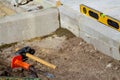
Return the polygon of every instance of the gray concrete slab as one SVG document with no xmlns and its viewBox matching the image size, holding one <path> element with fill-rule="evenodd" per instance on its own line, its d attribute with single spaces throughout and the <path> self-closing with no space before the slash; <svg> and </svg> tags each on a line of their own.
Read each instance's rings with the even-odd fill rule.
<svg viewBox="0 0 120 80">
<path fill-rule="evenodd" d="M 0 19 L 0 45 L 5 44 L 16 42 L 24 40 L 27 40 L 32 38 L 44 36 L 49 34 L 53 32 L 57 29 L 58 29 L 60 25 L 59 24 L 59 18 L 58 9 L 56 8 L 48 8 L 50 9 L 41 10 L 30 12 L 21 13 L 14 15 L 5 17 L 5 18 Z"/>
<path fill-rule="evenodd" d="M 91 44 L 94 45 L 95 48 L 100 51 L 114 58 L 119 60 L 120 58 L 120 50 L 119 52 L 120 44 L 120 39 L 119 35 L 120 37 L 120 32 L 119 32 L 108 27 L 103 24 L 102 24 L 98 22 L 94 22 L 96 21 L 92 20 L 89 18 L 82 16 L 80 18 L 80 24 L 79 22 L 80 26 L 80 31 L 81 29 L 80 33 L 80 37 L 81 37 L 86 41 Z M 87 25 L 86 23 L 82 23 L 84 22 L 87 21 Z"/>
<path fill-rule="evenodd" d="M 79 26 L 79 16 L 78 18 L 79 14 L 76 13 L 78 12 L 76 12 L 72 9 L 68 7 L 61 7 L 59 8 L 60 12 L 60 16 L 61 26 L 63 28 L 65 28 L 69 30 L 75 34 L 73 35 L 79 36 L 80 29 Z"/>
</svg>

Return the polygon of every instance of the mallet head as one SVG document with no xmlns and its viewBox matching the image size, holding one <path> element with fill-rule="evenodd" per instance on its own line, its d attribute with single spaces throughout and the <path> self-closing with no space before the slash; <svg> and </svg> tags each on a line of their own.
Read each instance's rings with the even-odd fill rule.
<svg viewBox="0 0 120 80">
<path fill-rule="evenodd" d="M 32 54 L 32 56 L 35 52 L 35 50 L 28 46 L 27 46 L 25 47 L 24 47 L 15 52 L 16 55 L 21 55 L 22 56 L 22 60 L 25 61 L 29 58 L 28 57 L 27 58 L 26 53 Z"/>
</svg>

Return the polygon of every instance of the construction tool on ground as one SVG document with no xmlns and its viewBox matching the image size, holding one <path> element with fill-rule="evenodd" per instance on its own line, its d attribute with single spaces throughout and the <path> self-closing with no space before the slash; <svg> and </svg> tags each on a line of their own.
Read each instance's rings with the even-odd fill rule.
<svg viewBox="0 0 120 80">
<path fill-rule="evenodd" d="M 20 55 L 16 55 L 18 56 L 14 56 L 12 59 L 11 66 L 12 69 L 15 68 L 21 67 L 27 70 L 29 69 L 30 65 L 27 63 L 23 62 L 22 56 Z"/>
<path fill-rule="evenodd" d="M 31 76 L 30 77 L 34 78 L 38 78 L 38 76 L 36 72 L 36 69 L 34 68 L 35 67 L 25 62 L 23 62 L 23 57 L 20 55 L 16 55 L 18 56 L 14 56 L 12 59 L 11 66 L 12 69 L 21 67 L 23 69 L 22 72 L 24 69 L 29 71 Z"/>
<path fill-rule="evenodd" d="M 14 53 L 17 55 L 21 55 L 22 57 L 22 61 L 25 61 L 29 58 L 38 62 L 51 68 L 54 69 L 56 68 L 56 66 L 41 59 L 35 56 L 32 55 L 35 53 L 35 50 L 28 46 L 26 47 L 25 47 L 21 49 L 20 49 Z M 27 66 L 24 66 L 24 68 L 28 68 L 28 66 L 29 65 L 25 64 Z M 23 64 L 24 64 L 24 63 L 23 62 Z"/>
<path fill-rule="evenodd" d="M 36 70 L 34 67 L 34 66 L 27 64 L 29 63 L 23 62 L 22 56 L 20 55 L 18 55 L 14 57 L 13 56 L 11 66 L 12 70 L 14 68 L 19 68 L 19 67 L 23 68 L 22 71 L 22 73 L 24 69 L 29 71 L 30 72 L 30 76 L 28 77 L 34 78 L 38 78 L 38 77 L 37 73 L 42 74 L 44 76 L 45 76 L 50 79 L 55 77 L 54 76 L 54 75 L 44 71 L 40 70 Z M 7 71 L 7 73 L 8 73 L 8 72 Z"/>
</svg>

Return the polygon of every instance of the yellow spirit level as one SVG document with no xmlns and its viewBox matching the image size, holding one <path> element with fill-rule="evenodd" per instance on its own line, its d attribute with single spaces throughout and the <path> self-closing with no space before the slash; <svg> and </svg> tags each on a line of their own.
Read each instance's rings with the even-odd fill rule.
<svg viewBox="0 0 120 80">
<path fill-rule="evenodd" d="M 91 8 L 85 5 L 81 4 L 80 7 L 80 12 L 85 15 L 95 19 L 100 22 L 118 31 L 120 31 L 120 21 L 116 19 L 104 14 L 104 13 L 101 12 Z"/>
</svg>

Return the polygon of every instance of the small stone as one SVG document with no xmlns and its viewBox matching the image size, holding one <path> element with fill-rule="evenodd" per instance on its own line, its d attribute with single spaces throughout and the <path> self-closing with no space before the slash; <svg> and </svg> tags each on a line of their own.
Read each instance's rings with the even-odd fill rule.
<svg viewBox="0 0 120 80">
<path fill-rule="evenodd" d="M 111 68 L 112 67 L 112 63 L 110 63 L 106 65 L 106 68 Z"/>
<path fill-rule="evenodd" d="M 82 45 L 83 43 L 84 42 L 80 42 L 79 45 Z"/>
<path fill-rule="evenodd" d="M 43 9 L 43 6 L 38 6 L 37 8 L 39 9 Z"/>
<path fill-rule="evenodd" d="M 113 69 L 115 70 L 119 70 L 120 68 L 119 66 L 117 66 Z"/>
<path fill-rule="evenodd" d="M 98 58 L 101 60 L 102 58 L 103 57 Z"/>
</svg>

